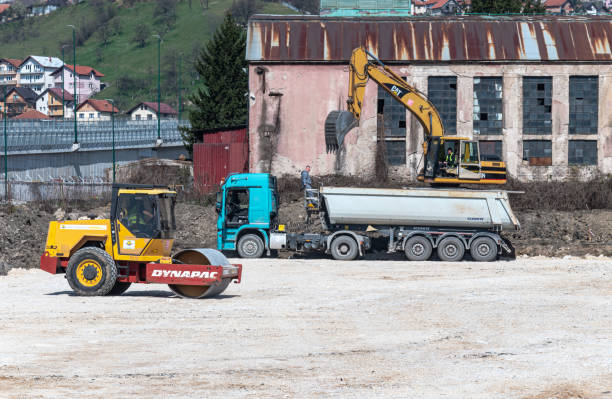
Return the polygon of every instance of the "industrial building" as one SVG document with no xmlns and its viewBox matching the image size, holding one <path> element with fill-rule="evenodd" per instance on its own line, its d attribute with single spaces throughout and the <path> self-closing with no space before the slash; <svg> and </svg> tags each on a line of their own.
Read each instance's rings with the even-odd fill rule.
<svg viewBox="0 0 612 399">
<path fill-rule="evenodd" d="M 522 180 L 564 179 L 570 177 L 612 172 L 612 55 L 611 51 L 612 17 L 513 16 L 383 17 L 340 18 L 315 16 L 275 16 L 257 15 L 249 21 L 246 56 L 249 64 L 249 128 L 250 169 L 254 172 L 270 172 L 277 175 L 295 174 L 307 164 L 312 165 L 314 174 L 373 174 L 377 140 L 384 140 L 390 176 L 415 179 L 421 161 L 423 130 L 401 104 L 395 101 L 372 81 L 367 84 L 360 126 L 347 135 L 343 149 L 335 154 L 327 153 L 323 134 L 325 118 L 331 110 L 347 108 L 348 62 L 353 48 L 364 46 L 429 98 L 441 113 L 447 134 L 479 139 L 481 143 L 481 158 L 504 159 L 509 175 Z"/>
</svg>

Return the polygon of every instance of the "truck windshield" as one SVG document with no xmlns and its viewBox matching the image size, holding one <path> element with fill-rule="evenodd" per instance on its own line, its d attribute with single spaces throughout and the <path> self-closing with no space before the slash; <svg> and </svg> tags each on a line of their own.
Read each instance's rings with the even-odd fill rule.
<svg viewBox="0 0 612 399">
<path fill-rule="evenodd" d="M 169 194 L 161 194 L 158 199 L 160 220 L 160 226 L 162 234 L 162 238 L 172 238 L 172 234 L 176 229 L 175 213 L 174 211 L 176 199 L 175 195 Z"/>
</svg>

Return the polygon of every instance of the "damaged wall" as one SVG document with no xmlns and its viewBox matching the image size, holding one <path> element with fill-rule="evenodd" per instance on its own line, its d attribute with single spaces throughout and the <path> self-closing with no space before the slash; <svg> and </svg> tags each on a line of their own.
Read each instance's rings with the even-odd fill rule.
<svg viewBox="0 0 612 399">
<path fill-rule="evenodd" d="M 508 64 L 504 65 L 425 65 L 393 66 L 393 70 L 426 94 L 428 90 L 428 78 L 434 76 L 457 76 L 457 135 L 489 141 L 502 141 L 503 158 L 506 162 L 510 174 L 523 180 L 536 179 L 561 179 L 566 177 L 572 168 L 568 168 L 568 140 L 597 140 L 598 167 L 580 167 L 579 174 L 591 174 L 598 168 L 601 172 L 612 173 L 612 110 L 608 105 L 612 99 L 612 65 L 527 65 Z M 250 132 L 250 163 L 252 172 L 270 172 L 277 175 L 290 174 L 297 175 L 307 163 L 312 166 L 314 174 L 348 174 L 373 175 L 377 136 L 377 84 L 370 80 L 367 85 L 360 125 L 347 135 L 343 150 L 335 154 L 328 154 L 325 148 L 324 121 L 330 111 L 344 108 L 347 95 L 348 67 L 344 65 L 267 64 L 265 73 L 257 73 L 255 64 L 249 68 L 250 96 L 249 122 Z M 599 76 L 599 134 L 569 134 L 569 77 L 576 75 L 588 75 Z M 552 78 L 552 121 L 551 134 L 523 134 L 523 76 L 546 76 Z M 502 77 L 502 134 L 474 134 L 474 77 Z M 407 111 L 406 120 L 406 165 L 389 167 L 389 177 L 414 179 L 422 159 L 423 130 Z M 552 166 L 530 166 L 528 161 L 523 160 L 523 140 L 550 140 L 552 144 Z"/>
</svg>

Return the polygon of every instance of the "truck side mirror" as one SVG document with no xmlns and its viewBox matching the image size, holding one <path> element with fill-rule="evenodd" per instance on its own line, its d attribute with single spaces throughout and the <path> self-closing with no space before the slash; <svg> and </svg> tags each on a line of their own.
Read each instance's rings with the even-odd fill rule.
<svg viewBox="0 0 612 399">
<path fill-rule="evenodd" d="M 216 193 L 216 199 L 215 210 L 217 214 L 220 214 L 221 212 L 222 204 L 221 206 L 222 198 L 222 192 L 220 191 Z"/>
</svg>

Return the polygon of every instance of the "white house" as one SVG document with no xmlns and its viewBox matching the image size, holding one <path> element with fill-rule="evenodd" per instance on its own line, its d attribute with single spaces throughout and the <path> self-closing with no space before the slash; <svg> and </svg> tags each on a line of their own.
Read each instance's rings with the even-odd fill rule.
<svg viewBox="0 0 612 399">
<path fill-rule="evenodd" d="M 111 114 L 116 114 L 120 111 L 108 101 L 104 100 L 100 100 L 88 99 L 79 105 L 76 111 L 77 115 L 77 119 L 81 122 L 102 121 L 111 119 Z"/>
<path fill-rule="evenodd" d="M 130 116 L 132 120 L 157 120 L 157 102 L 141 102 L 128 111 L 127 112 Z M 166 103 L 160 103 L 160 118 L 165 119 L 176 118 L 179 113 Z"/>
<path fill-rule="evenodd" d="M 24 60 L 19 67 L 19 85 L 23 87 L 27 87 L 40 94 L 48 88 L 54 87 L 55 83 L 52 74 L 54 72 L 63 65 L 63 61 L 56 57 L 30 56 Z"/>
<path fill-rule="evenodd" d="M 48 116 L 55 118 L 73 118 L 74 114 L 74 108 L 73 96 L 66 91 L 62 94 L 62 88 L 49 88 L 39 95 L 36 101 L 36 110 Z M 62 99 L 65 105 L 62 108 Z M 65 116 L 63 115 L 65 111 Z"/>
</svg>

